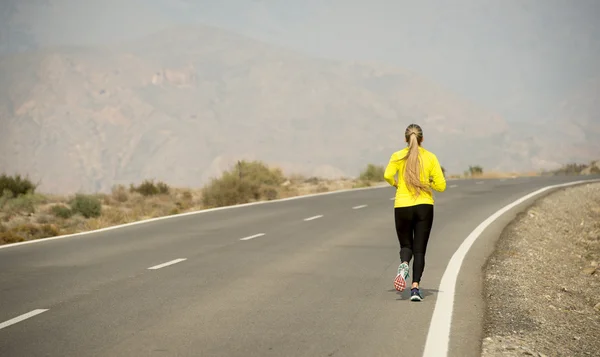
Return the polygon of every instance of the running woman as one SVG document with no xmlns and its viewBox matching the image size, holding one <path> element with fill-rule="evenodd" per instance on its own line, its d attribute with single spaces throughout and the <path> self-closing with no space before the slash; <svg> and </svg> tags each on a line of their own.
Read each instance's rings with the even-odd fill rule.
<svg viewBox="0 0 600 357">
<path fill-rule="evenodd" d="M 404 291 L 409 274 L 409 263 L 414 256 L 411 294 L 411 301 L 421 301 L 423 297 L 420 292 L 419 286 L 425 264 L 425 253 L 434 218 L 434 205 L 433 190 L 443 192 L 446 188 L 446 180 L 437 157 L 431 152 L 421 147 L 423 140 L 423 132 L 420 126 L 416 124 L 410 124 L 405 131 L 405 139 L 407 143 L 407 147 L 392 154 L 384 174 L 384 178 L 388 183 L 396 188 L 394 211 L 396 231 L 400 246 L 400 258 L 401 262 L 394 283 L 396 290 Z"/>
</svg>

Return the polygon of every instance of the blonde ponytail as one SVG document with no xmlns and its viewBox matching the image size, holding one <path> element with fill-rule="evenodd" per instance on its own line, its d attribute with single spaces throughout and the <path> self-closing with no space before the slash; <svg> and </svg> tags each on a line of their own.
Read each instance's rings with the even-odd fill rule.
<svg viewBox="0 0 600 357">
<path fill-rule="evenodd" d="M 405 130 L 405 137 L 408 142 L 408 151 L 405 157 L 401 158 L 405 161 L 404 179 L 409 191 L 411 187 L 416 193 L 417 198 L 422 190 L 429 192 L 430 190 L 429 186 L 423 183 L 421 179 L 422 164 L 420 157 L 419 147 L 423 137 L 422 129 L 417 124 L 412 124 Z"/>
</svg>

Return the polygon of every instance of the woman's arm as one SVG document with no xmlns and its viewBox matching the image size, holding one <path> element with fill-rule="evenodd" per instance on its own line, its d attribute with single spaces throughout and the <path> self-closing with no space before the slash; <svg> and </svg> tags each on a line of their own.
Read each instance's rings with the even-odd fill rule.
<svg viewBox="0 0 600 357">
<path fill-rule="evenodd" d="M 431 178 L 430 182 L 433 189 L 439 192 L 445 191 L 446 187 L 446 182 L 445 177 L 440 164 L 437 158 L 433 153 L 432 156 L 433 165 L 431 174 Z"/>
<path fill-rule="evenodd" d="M 388 163 L 384 173 L 384 177 L 385 181 L 389 183 L 392 186 L 397 187 L 397 181 L 395 177 L 398 170 L 397 160 L 395 159 L 395 155 L 392 155 Z"/>
</svg>

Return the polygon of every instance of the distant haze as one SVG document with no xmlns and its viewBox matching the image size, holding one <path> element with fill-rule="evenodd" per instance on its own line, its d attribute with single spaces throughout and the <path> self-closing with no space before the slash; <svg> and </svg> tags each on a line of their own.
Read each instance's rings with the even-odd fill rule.
<svg viewBox="0 0 600 357">
<path fill-rule="evenodd" d="M 402 133 L 407 123 L 418 122 L 426 129 L 426 146 L 437 152 L 444 166 L 452 172 L 462 173 L 470 164 L 482 164 L 486 170 L 534 170 L 554 168 L 562 163 L 600 158 L 600 74 L 600 1 L 483 1 L 479 0 L 422 2 L 398 1 L 233 1 L 136 0 L 122 1 L 31 0 L 23 3 L 10 0 L 0 4 L 0 167 L 5 170 L 27 174 L 42 180 L 44 189 L 57 192 L 108 190 L 114 183 L 127 183 L 155 176 L 178 185 L 199 185 L 241 157 L 263 159 L 283 166 L 286 170 L 331 177 L 355 174 L 369 162 L 385 163 L 392 151 L 402 147 Z"/>
<path fill-rule="evenodd" d="M 600 67 L 600 1 L 592 0 L 504 0 L 500 1 L 482 0 L 437 1 L 377 0 L 373 1 L 341 0 L 319 1 L 315 0 L 293 1 L 255 0 L 146 0 L 109 0 L 105 1 L 71 0 L 49 1 L 49 5 L 22 6 L 19 16 L 30 26 L 41 46 L 69 44 L 85 45 L 108 44 L 145 35 L 174 25 L 200 23 L 213 25 L 233 30 L 241 34 L 292 48 L 307 54 L 345 60 L 372 60 L 395 65 L 418 72 L 502 114 L 508 120 L 531 120 L 548 114 L 549 106 L 566 93 L 576 88 L 583 80 L 597 74 Z"/>
</svg>

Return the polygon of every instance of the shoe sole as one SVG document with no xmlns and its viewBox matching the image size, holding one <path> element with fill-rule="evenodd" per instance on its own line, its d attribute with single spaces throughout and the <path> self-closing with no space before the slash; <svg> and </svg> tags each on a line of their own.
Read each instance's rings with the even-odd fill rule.
<svg viewBox="0 0 600 357">
<path fill-rule="evenodd" d="M 401 292 L 405 290 L 406 286 L 406 278 L 401 274 L 401 270 L 400 267 L 405 266 L 406 266 L 406 270 L 408 271 L 408 266 L 405 265 L 407 264 L 401 264 L 398 269 L 398 273 L 394 281 L 394 286 L 396 290 Z M 405 273 L 406 277 L 408 277 L 408 272 Z"/>
<path fill-rule="evenodd" d="M 394 286 L 396 290 L 402 292 L 406 287 L 406 281 L 402 275 L 400 274 L 398 274 L 394 280 Z"/>
<path fill-rule="evenodd" d="M 419 302 L 423 300 L 418 296 L 411 296 L 410 300 L 414 302 Z"/>
</svg>

